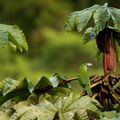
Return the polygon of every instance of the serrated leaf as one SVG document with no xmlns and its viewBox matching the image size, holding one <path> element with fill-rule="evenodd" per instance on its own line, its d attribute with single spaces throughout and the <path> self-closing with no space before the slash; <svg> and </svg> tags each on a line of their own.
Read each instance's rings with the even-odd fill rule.
<svg viewBox="0 0 120 120">
<path fill-rule="evenodd" d="M 27 79 L 23 79 L 23 80 L 18 82 L 18 81 L 13 80 L 9 79 L 8 79 L 2 83 L 4 83 L 4 88 L 2 92 L 3 92 L 3 96 L 0 97 L 0 105 L 7 101 L 8 100 L 14 98 L 19 97 L 19 99 L 24 100 L 22 99 L 27 99 L 30 94 L 28 87 L 28 83 Z"/>
<path fill-rule="evenodd" d="M 8 38 L 9 40 L 8 36 L 8 32 L 4 31 L 5 30 L 0 29 L 0 47 L 4 47 L 8 45 Z"/>
<path fill-rule="evenodd" d="M 104 6 L 102 6 L 98 9 L 96 10 L 93 16 L 95 25 L 96 32 L 97 34 L 101 31 L 106 27 L 106 23 L 109 19 L 110 17 L 110 13 L 109 15 L 107 4 L 104 4 Z"/>
<path fill-rule="evenodd" d="M 68 31 L 72 30 L 75 26 L 77 26 L 77 30 L 80 32 L 87 24 L 88 22 L 91 18 L 94 11 L 98 8 L 99 8 L 99 5 L 95 5 L 91 7 L 80 11 L 76 11 L 71 13 L 68 17 L 66 21 L 66 30 Z"/>
<path fill-rule="evenodd" d="M 14 90 L 20 88 L 18 89 L 23 88 L 28 88 L 28 83 L 27 79 L 23 79 L 22 81 L 17 81 L 10 78 L 7 78 L 5 81 L 4 89 L 3 92 L 3 96 L 7 95 L 9 93 Z"/>
<path fill-rule="evenodd" d="M 21 52 L 24 48 L 27 52 L 28 48 L 27 44 L 26 39 L 23 33 L 19 28 L 19 27 L 15 25 L 13 26 L 2 24 L 0 24 L 0 46 L 3 47 L 4 47 L 10 43 L 8 42 L 13 42 L 13 43 Z"/>
<path fill-rule="evenodd" d="M 65 23 L 66 30 L 69 31 L 73 29 L 74 29 L 74 28 L 76 24 L 76 20 L 78 12 L 77 10 L 76 12 L 72 12 L 68 17 Z"/>
<path fill-rule="evenodd" d="M 77 14 L 78 16 L 76 19 L 76 24 L 78 32 L 79 32 L 86 26 L 88 22 L 91 18 L 93 14 L 96 10 L 98 7 L 99 9 L 99 5 L 95 5 L 91 7 L 83 10 L 81 11 Z"/>
</svg>

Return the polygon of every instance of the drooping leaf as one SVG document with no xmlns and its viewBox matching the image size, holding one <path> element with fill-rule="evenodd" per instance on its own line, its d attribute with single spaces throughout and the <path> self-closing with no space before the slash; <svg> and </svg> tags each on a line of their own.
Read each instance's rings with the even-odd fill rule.
<svg viewBox="0 0 120 120">
<path fill-rule="evenodd" d="M 36 93 L 40 93 L 38 94 L 43 93 L 44 93 L 48 91 L 53 88 L 51 83 L 48 78 L 47 79 L 44 75 L 39 81 L 34 88 L 34 90 L 32 90 Z"/>
<path fill-rule="evenodd" d="M 8 45 L 8 40 L 9 42 L 8 38 L 9 40 L 8 36 L 8 32 L 7 32 L 3 30 L 2 29 L 1 27 L 0 32 L 0 47 L 4 47 Z"/>
<path fill-rule="evenodd" d="M 83 10 L 81 11 L 77 14 L 78 16 L 76 19 L 76 24 L 78 32 L 80 32 L 87 24 L 91 18 L 93 14 L 96 10 L 98 7 L 99 9 L 99 5 L 95 5 L 91 7 Z"/>
<path fill-rule="evenodd" d="M 0 97 L 0 105 L 7 101 L 8 100 L 16 97 L 20 97 L 18 98 L 22 100 L 25 99 L 27 99 L 30 94 L 28 87 L 28 82 L 26 78 L 21 81 L 17 81 L 10 79 L 5 80 L 7 81 L 3 81 L 4 85 L 4 89 L 2 91 L 3 96 Z"/>
<path fill-rule="evenodd" d="M 73 29 L 74 29 L 74 28 L 76 24 L 76 18 L 78 17 L 77 14 L 78 16 L 78 11 L 71 13 L 68 17 L 65 24 L 66 30 L 69 31 Z"/>
<path fill-rule="evenodd" d="M 78 11 L 71 13 L 68 17 L 66 21 L 66 30 L 68 31 L 72 30 L 75 26 L 77 26 L 77 30 L 80 32 L 87 24 L 88 22 L 91 18 L 93 13 L 99 6 L 100 5 L 95 5 L 91 7 L 83 10 L 82 11 Z"/>
<path fill-rule="evenodd" d="M 64 79 L 65 78 L 61 78 L 63 77 L 58 74 L 55 74 L 55 75 L 49 78 L 44 77 L 43 76 L 34 88 L 33 92 L 37 94 L 40 94 L 49 93 L 50 95 L 61 94 L 69 93 L 70 91 L 69 83 L 66 83 Z"/>
<path fill-rule="evenodd" d="M 97 34 L 105 28 L 106 24 L 110 17 L 110 15 L 108 11 L 108 7 L 106 2 L 105 4 L 95 11 L 94 16 L 93 15 L 95 26 L 96 32 Z"/>
<path fill-rule="evenodd" d="M 18 26 L 15 25 L 13 26 L 2 24 L 0 24 L 0 46 L 3 47 L 4 47 L 10 44 L 8 43 L 11 42 L 15 45 L 13 46 L 16 46 L 21 52 L 24 48 L 27 52 L 28 48 L 27 44 L 26 39 L 22 31 L 23 30 L 20 30 Z"/>
</svg>

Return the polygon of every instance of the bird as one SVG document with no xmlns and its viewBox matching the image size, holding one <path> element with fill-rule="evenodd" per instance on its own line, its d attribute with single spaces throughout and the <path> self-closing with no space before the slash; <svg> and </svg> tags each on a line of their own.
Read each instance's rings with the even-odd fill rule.
<svg viewBox="0 0 120 120">
<path fill-rule="evenodd" d="M 82 64 L 79 69 L 79 73 L 78 78 L 80 86 L 84 89 L 86 93 L 90 96 L 92 95 L 92 92 L 90 86 L 90 82 L 89 78 L 88 67 L 92 65 L 91 63 L 85 63 L 87 64 Z"/>
</svg>

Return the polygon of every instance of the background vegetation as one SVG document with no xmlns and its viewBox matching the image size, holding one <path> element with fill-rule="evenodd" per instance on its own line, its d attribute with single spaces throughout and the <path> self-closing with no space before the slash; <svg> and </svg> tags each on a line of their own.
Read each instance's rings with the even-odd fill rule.
<svg viewBox="0 0 120 120">
<path fill-rule="evenodd" d="M 97 73 L 101 74 L 100 61 L 99 62 L 95 60 L 96 47 L 93 41 L 83 47 L 81 40 L 82 38 L 80 33 L 76 33 L 76 31 L 68 33 L 64 30 L 64 24 L 66 17 L 71 11 L 80 10 L 87 7 L 91 6 L 94 4 L 103 4 L 108 1 L 110 7 L 111 6 L 118 7 L 119 9 L 120 3 L 118 0 L 61 0 L 6 0 L 0 2 L 0 23 L 11 24 L 17 24 L 22 29 L 26 36 L 28 41 L 29 47 L 29 52 L 22 54 L 15 54 L 15 50 L 11 52 L 9 48 L 5 49 L 1 49 L 0 60 L 0 75 L 1 79 L 12 76 L 12 78 L 16 79 L 20 79 L 26 76 L 28 78 L 33 81 L 37 79 L 42 75 L 46 75 L 49 76 L 56 72 L 70 76 L 74 76 L 78 70 L 81 63 L 89 62 L 93 64 L 91 68 L 90 73 Z"/>
</svg>

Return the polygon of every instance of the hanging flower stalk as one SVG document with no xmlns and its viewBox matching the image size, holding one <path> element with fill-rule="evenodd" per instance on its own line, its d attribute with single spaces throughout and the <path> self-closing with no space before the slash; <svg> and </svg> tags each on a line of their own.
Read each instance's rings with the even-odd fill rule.
<svg viewBox="0 0 120 120">
<path fill-rule="evenodd" d="M 103 67 L 105 75 L 108 74 L 112 73 L 113 74 L 115 73 L 116 65 L 116 58 L 115 43 L 113 38 L 113 34 L 114 34 L 112 30 L 110 28 L 106 28 L 98 34 L 96 39 L 97 45 L 101 53 L 102 51 L 103 55 Z"/>
</svg>

